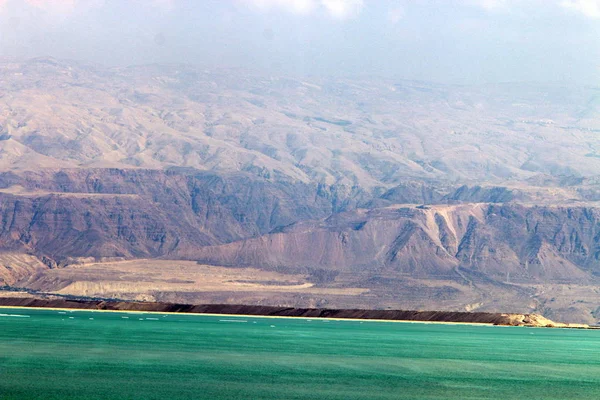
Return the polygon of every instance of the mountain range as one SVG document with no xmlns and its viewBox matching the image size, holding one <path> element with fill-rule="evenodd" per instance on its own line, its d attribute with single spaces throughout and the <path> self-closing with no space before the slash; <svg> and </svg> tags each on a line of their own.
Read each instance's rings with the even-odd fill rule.
<svg viewBox="0 0 600 400">
<path fill-rule="evenodd" d="M 105 297 L 141 300 L 248 303 L 282 306 L 397 308 L 541 313 L 555 321 L 595 323 L 600 317 L 600 99 L 600 88 L 518 83 L 466 86 L 371 78 L 300 78 L 256 75 L 242 70 L 211 71 L 187 65 L 157 65 L 111 68 L 49 58 L 26 60 L 0 59 L 0 281 L 5 295 L 24 290 L 37 295 Z"/>
</svg>

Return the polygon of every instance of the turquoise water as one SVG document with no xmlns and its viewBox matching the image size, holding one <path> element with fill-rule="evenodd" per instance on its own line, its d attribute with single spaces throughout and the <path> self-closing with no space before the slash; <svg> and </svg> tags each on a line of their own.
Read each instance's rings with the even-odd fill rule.
<svg viewBox="0 0 600 400">
<path fill-rule="evenodd" d="M 0 309 L 0 399 L 270 399 L 561 399 L 600 398 L 600 331 L 504 327 L 294 319 L 247 317 L 110 313 L 80 311 L 61 313 L 54 310 Z"/>
</svg>

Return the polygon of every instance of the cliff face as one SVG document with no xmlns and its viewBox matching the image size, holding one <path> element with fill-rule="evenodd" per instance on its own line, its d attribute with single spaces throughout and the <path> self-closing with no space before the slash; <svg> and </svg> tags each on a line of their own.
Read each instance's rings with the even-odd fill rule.
<svg viewBox="0 0 600 400">
<path fill-rule="evenodd" d="M 220 265 L 250 265 L 274 268 L 283 266 L 298 267 L 307 265 L 344 271 L 385 270 L 420 278 L 458 278 L 463 273 L 502 282 L 579 282 L 591 280 L 600 270 L 599 250 L 597 242 L 599 211 L 591 208 L 527 207 L 520 205 L 497 205 L 481 203 L 464 205 L 419 207 L 395 207 L 347 212 L 318 221 L 299 223 L 272 234 L 223 245 L 205 247 L 194 252 L 199 260 Z"/>
<path fill-rule="evenodd" d="M 510 203 L 477 203 L 417 206 L 397 205 L 378 207 L 380 201 L 391 202 L 390 190 L 378 196 L 353 187 L 274 182 L 242 175 L 220 176 L 208 174 L 135 170 L 62 170 L 17 175 L 9 173 L 0 175 L 0 250 L 24 252 L 47 258 L 49 264 L 63 265 L 78 257 L 111 258 L 161 257 L 197 260 L 211 264 L 268 268 L 316 268 L 339 271 L 378 271 L 382 269 L 419 278 L 457 277 L 463 271 L 503 282 L 575 282 L 592 279 L 600 269 L 599 211 L 592 207 L 529 206 Z M 406 193 L 413 200 L 432 200 L 431 191 L 420 188 Z M 482 190 L 459 188 L 460 198 L 470 192 L 481 196 Z"/>
<path fill-rule="evenodd" d="M 130 170 L 62 170 L 18 175 L 10 173 L 0 175 L 0 249 L 15 251 L 25 251 L 49 257 L 59 262 L 69 257 L 137 257 L 176 256 L 182 252 L 190 252 L 201 246 L 223 243 L 260 235 L 301 220 L 319 218 L 347 208 L 352 208 L 367 195 L 358 189 L 349 187 L 305 184 L 277 183 L 242 175 L 224 177 L 211 174 L 192 175 L 173 172 Z"/>
</svg>

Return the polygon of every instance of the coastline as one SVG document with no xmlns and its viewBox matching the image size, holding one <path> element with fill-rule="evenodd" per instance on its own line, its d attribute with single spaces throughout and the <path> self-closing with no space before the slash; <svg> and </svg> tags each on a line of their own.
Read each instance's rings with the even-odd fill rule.
<svg viewBox="0 0 600 400">
<path fill-rule="evenodd" d="M 512 326 L 510 325 L 496 325 L 492 323 L 437 321 L 405 320 L 379 319 L 350 318 L 314 317 L 292 316 L 279 316 L 251 314 L 235 314 L 213 313 L 177 312 L 143 311 L 119 310 L 97 309 L 71 308 L 42 307 L 20 306 L 6 306 L 0 305 L 0 310 L 5 310 L 9 309 L 16 310 L 44 310 L 55 311 L 78 312 L 90 312 L 113 313 L 144 315 L 144 314 L 153 315 L 182 315 L 199 316 L 222 317 L 235 317 L 279 319 L 291 319 L 341 321 L 379 322 L 388 323 L 406 323 L 429 324 L 459 325 L 478 326 Z"/>
<path fill-rule="evenodd" d="M 10 297 L 0 299 L 0 309 L 41 309 L 66 311 L 114 312 L 144 314 L 183 314 L 207 316 L 240 317 L 283 318 L 323 319 L 337 321 L 351 320 L 358 321 L 469 325 L 546 327 L 563 328 L 590 328 L 586 325 L 557 323 L 536 314 L 465 312 L 441 311 L 383 310 L 304 308 L 244 305 L 212 304 L 196 305 L 186 304 L 87 300 L 43 299 Z"/>
</svg>

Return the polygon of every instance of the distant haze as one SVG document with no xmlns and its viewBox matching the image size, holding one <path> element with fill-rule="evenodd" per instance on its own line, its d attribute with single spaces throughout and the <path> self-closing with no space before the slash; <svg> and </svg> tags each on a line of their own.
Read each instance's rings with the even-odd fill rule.
<svg viewBox="0 0 600 400">
<path fill-rule="evenodd" d="M 534 81 L 576 83 L 597 86 L 600 80 L 600 0 L 271 0 L 0 0 L 0 56 L 23 58 L 43 56 L 89 61 L 109 66 L 154 63 L 192 63 L 210 68 L 227 67 L 250 69 L 270 74 L 299 75 L 369 75 L 464 84 L 515 81 Z"/>
</svg>

